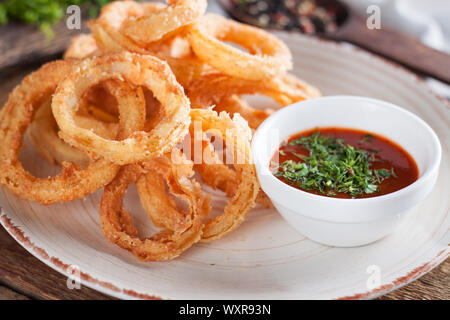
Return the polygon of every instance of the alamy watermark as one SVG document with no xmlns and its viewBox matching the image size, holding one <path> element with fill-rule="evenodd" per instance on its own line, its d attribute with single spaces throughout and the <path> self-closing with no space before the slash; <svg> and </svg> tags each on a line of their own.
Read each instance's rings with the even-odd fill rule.
<svg viewBox="0 0 450 320">
<path fill-rule="evenodd" d="M 369 16 L 366 21 L 366 25 L 369 30 L 380 29 L 381 29 L 381 10 L 379 6 L 375 5 L 370 5 L 369 7 L 368 5 L 366 12 Z"/>
<path fill-rule="evenodd" d="M 66 20 L 66 25 L 69 30 L 80 30 L 81 28 L 81 8 L 77 5 L 71 5 L 67 7 L 66 12 L 67 17 Z"/>
</svg>

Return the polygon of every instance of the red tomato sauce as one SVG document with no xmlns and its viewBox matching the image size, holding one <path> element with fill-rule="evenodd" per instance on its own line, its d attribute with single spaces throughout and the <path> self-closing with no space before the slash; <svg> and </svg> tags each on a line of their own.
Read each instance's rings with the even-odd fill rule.
<svg viewBox="0 0 450 320">
<path fill-rule="evenodd" d="M 376 161 L 370 162 L 370 169 L 393 169 L 395 173 L 396 177 L 391 176 L 379 184 L 379 190 L 373 193 L 368 193 L 360 195 L 356 198 L 364 198 L 380 196 L 394 192 L 406 187 L 416 181 L 419 176 L 419 171 L 417 165 L 411 155 L 399 145 L 392 141 L 379 135 L 356 129 L 330 127 L 316 128 L 296 134 L 284 141 L 274 155 L 270 165 L 271 170 L 276 169 L 277 165 L 289 160 L 297 162 L 303 162 L 291 152 L 307 156 L 309 156 L 309 150 L 300 145 L 289 145 L 290 142 L 304 136 L 309 136 L 315 132 L 319 132 L 323 136 L 330 136 L 339 139 L 343 139 L 344 143 L 366 151 L 377 150 L 375 157 Z M 282 177 L 276 177 L 286 183 L 301 190 L 315 194 L 324 195 L 319 192 L 314 190 L 304 190 L 296 186 L 293 186 L 291 182 Z M 349 195 L 344 193 L 338 193 L 333 197 L 342 198 L 353 198 Z"/>
</svg>

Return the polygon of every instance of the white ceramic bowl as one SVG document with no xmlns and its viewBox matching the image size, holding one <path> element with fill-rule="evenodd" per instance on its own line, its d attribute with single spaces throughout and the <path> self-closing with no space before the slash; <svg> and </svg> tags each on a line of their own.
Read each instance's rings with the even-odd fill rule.
<svg viewBox="0 0 450 320">
<path fill-rule="evenodd" d="M 257 174 L 262 188 L 269 197 L 278 211 L 296 230 L 313 240 L 326 245 L 347 247 L 368 244 L 385 236 L 397 226 L 406 213 L 416 206 L 429 194 L 436 182 L 441 156 L 441 148 L 437 135 L 424 121 L 410 112 L 387 102 L 369 98 L 353 96 L 332 96 L 303 101 L 281 109 L 264 121 L 255 133 L 252 143 L 252 147 Z M 361 199 L 340 199 L 311 194 L 289 186 L 273 176 L 269 168 L 270 160 L 282 141 L 294 134 L 316 127 L 337 127 L 361 129 L 384 136 L 396 142 L 409 152 L 419 167 L 419 179 L 412 184 L 398 191 L 383 196 Z"/>
</svg>

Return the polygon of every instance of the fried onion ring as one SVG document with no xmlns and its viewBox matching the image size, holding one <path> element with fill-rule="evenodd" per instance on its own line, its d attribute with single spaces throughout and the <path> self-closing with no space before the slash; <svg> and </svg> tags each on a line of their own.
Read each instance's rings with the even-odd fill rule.
<svg viewBox="0 0 450 320">
<path fill-rule="evenodd" d="M 219 102 L 224 98 L 237 94 L 239 95 L 246 94 L 261 94 L 272 98 L 283 106 L 309 98 L 303 91 L 296 87 L 285 81 L 284 77 L 278 77 L 262 81 L 239 79 L 227 75 L 216 73 L 209 73 L 193 81 L 187 89 L 187 93 L 193 105 L 208 106 Z"/>
<path fill-rule="evenodd" d="M 192 161 L 188 161 L 179 149 L 174 149 L 173 152 L 169 153 L 150 162 L 145 163 L 144 166 L 158 171 L 161 175 L 155 175 L 147 174 L 142 176 L 137 180 L 136 185 L 142 205 L 156 227 L 163 227 L 175 232 L 181 232 L 188 229 L 192 224 L 192 217 L 190 213 L 179 210 L 173 198 L 169 197 L 165 189 L 164 179 L 171 194 L 177 198 L 188 203 L 190 212 L 194 211 L 196 203 L 198 208 L 208 209 L 203 215 L 205 218 L 210 211 L 206 206 L 206 199 L 209 205 L 210 195 L 204 195 L 199 184 L 192 179 L 188 180 L 194 174 Z M 200 199 L 205 205 L 199 205 Z"/>
<path fill-rule="evenodd" d="M 177 83 L 175 77 L 166 63 L 152 56 L 142 56 L 126 52 L 118 54 L 108 55 L 83 60 L 80 64 L 58 87 L 53 98 L 52 105 L 53 114 L 61 130 L 59 134 L 65 141 L 89 154 L 93 158 L 101 156 L 117 164 L 127 164 L 157 157 L 170 150 L 182 139 L 187 132 L 190 120 L 189 115 L 190 105 L 189 100 L 184 94 L 183 88 Z M 105 139 L 86 129 L 77 126 L 73 118 L 78 107 L 79 96 L 90 87 L 103 81 L 112 78 L 128 80 L 132 85 L 147 87 L 162 104 L 164 117 L 150 132 L 139 131 L 133 133 L 130 137 L 120 141 Z M 132 105 L 128 104 L 132 110 Z"/>
<path fill-rule="evenodd" d="M 36 178 L 25 170 L 19 160 L 19 155 L 23 142 L 23 137 L 32 119 L 35 112 L 41 106 L 43 101 L 48 100 L 58 85 L 72 70 L 73 64 L 67 61 L 56 61 L 45 64 L 37 71 L 30 74 L 13 90 L 4 106 L 0 112 L 0 153 L 0 182 L 15 193 L 24 198 L 37 201 L 46 205 L 61 201 L 65 202 L 84 197 L 102 187 L 111 181 L 119 170 L 119 166 L 111 163 L 103 157 L 90 163 L 85 169 L 81 169 L 73 163 L 63 162 L 63 172 L 53 177 L 43 178 Z M 125 129 L 131 128 L 135 129 L 135 123 L 130 123 L 127 119 L 123 119 L 123 125 Z"/>
<path fill-rule="evenodd" d="M 39 153 L 52 164 L 56 163 L 61 164 L 65 161 L 72 162 L 84 168 L 91 160 L 86 154 L 68 144 L 58 136 L 58 127 L 52 113 L 51 106 L 51 98 L 38 109 L 28 130 L 28 135 Z M 104 138 L 109 139 L 113 139 L 117 137 L 119 133 L 123 136 L 131 134 L 133 132 L 124 133 L 120 132 L 119 123 L 102 121 L 97 118 L 113 118 L 112 116 L 95 107 L 91 107 L 85 114 L 76 114 L 74 118 L 77 125 L 91 131 Z M 102 84 L 100 88 L 106 90 L 97 96 L 91 95 L 92 103 L 97 104 L 103 100 L 113 105 L 117 111 L 119 104 L 125 105 L 130 102 L 126 96 L 133 96 L 133 88 L 125 83 L 120 83 L 114 80 L 110 80 Z M 126 108 L 122 108 L 126 114 L 122 114 L 122 117 L 130 116 L 129 123 L 135 123 L 137 128 L 141 128 L 145 126 L 145 109 L 141 107 L 133 110 Z M 138 94 L 139 100 L 134 101 L 134 103 L 143 103 L 144 101 L 141 95 Z M 90 114 L 93 113 L 101 116 L 96 118 Z M 124 91 L 120 88 L 124 85 L 128 87 Z"/>
<path fill-rule="evenodd" d="M 104 235 L 111 242 L 129 251 L 141 260 L 148 261 L 162 261 L 172 259 L 178 256 L 192 245 L 201 239 L 203 226 L 202 220 L 210 212 L 209 198 L 203 195 L 199 184 L 192 179 L 192 170 L 183 171 L 180 176 L 169 169 L 154 170 L 154 163 L 145 167 L 134 164 L 123 167 L 112 182 L 106 186 L 100 204 L 100 218 Z M 137 231 L 131 220 L 131 214 L 123 208 L 123 198 L 130 183 L 144 180 L 150 188 L 149 190 L 140 188 L 140 196 L 145 195 L 146 201 L 159 202 L 160 208 L 153 202 L 151 207 L 156 209 L 162 215 L 168 215 L 170 221 L 171 213 L 165 210 L 176 210 L 174 204 L 167 200 L 167 195 L 163 195 L 165 178 L 176 181 L 169 182 L 169 187 L 172 182 L 177 186 L 177 195 L 188 201 L 189 205 L 189 212 L 181 214 L 187 222 L 180 228 L 173 224 L 173 228 L 178 230 L 164 229 L 152 237 L 141 240 L 138 236 Z M 152 192 L 162 197 L 161 199 L 153 196 Z M 150 211 L 152 216 L 156 214 Z"/>
<path fill-rule="evenodd" d="M 124 50 L 141 54 L 156 53 L 165 49 L 168 45 L 163 41 L 159 41 L 146 45 L 134 41 L 122 32 L 122 26 L 127 20 L 143 16 L 151 16 L 156 15 L 167 7 L 161 3 L 138 3 L 134 1 L 115 1 L 103 7 L 99 16 L 96 20 L 90 20 L 87 24 L 91 30 L 99 48 L 104 51 L 109 52 L 119 52 Z"/>
<path fill-rule="evenodd" d="M 124 34 L 138 43 L 150 43 L 161 39 L 165 36 L 188 24 L 193 23 L 205 13 L 207 5 L 207 0 L 167 0 L 169 6 L 156 13 L 150 14 L 143 14 L 142 16 L 128 19 L 124 22 L 121 28 Z"/>
<path fill-rule="evenodd" d="M 260 190 L 252 160 L 249 141 L 251 136 L 250 129 L 244 119 L 237 114 L 232 118 L 225 112 L 218 114 L 210 109 L 192 109 L 191 114 L 190 136 L 192 145 L 190 157 L 194 162 L 195 172 L 199 169 L 206 184 L 217 186 L 225 191 L 231 200 L 226 206 L 222 214 L 206 221 L 201 241 L 212 241 L 222 237 L 238 227 L 244 220 L 250 209 L 255 205 L 255 201 Z M 153 198 L 149 199 L 141 198 L 144 207 L 155 225 L 164 227 L 171 230 L 184 225 L 179 221 L 183 221 L 184 217 L 174 210 L 164 210 L 169 215 L 170 219 L 161 211 L 157 209 L 165 203 Z M 203 163 L 215 157 L 215 151 L 204 132 L 212 130 L 220 136 L 224 142 L 231 142 L 231 145 L 225 145 L 231 154 L 234 170 L 221 163 L 216 165 Z M 151 179 L 141 179 L 138 184 L 138 190 L 149 192 L 152 188 Z M 233 178 L 233 182 L 223 177 L 228 173 Z M 201 151 L 201 164 L 195 163 Z M 195 144 L 201 145 L 201 150 L 196 150 Z M 218 169 L 221 173 L 213 172 Z"/>
<path fill-rule="evenodd" d="M 59 138 L 57 131 L 57 126 L 51 110 L 51 99 L 48 99 L 37 111 L 33 120 L 28 129 L 28 134 L 39 154 L 52 164 L 56 163 L 61 164 L 66 161 L 72 162 L 81 167 L 86 167 L 91 161 L 89 157 L 79 150 L 69 145 Z"/>
<path fill-rule="evenodd" d="M 188 33 L 188 39 L 194 51 L 201 59 L 222 72 L 226 74 L 240 78 L 252 80 L 259 80 L 266 79 L 283 73 L 288 70 L 292 69 L 292 57 L 290 52 L 286 45 L 274 36 L 261 29 L 247 25 L 213 14 L 207 14 L 191 27 Z M 249 50 L 249 53 L 242 51 L 221 41 L 226 41 L 235 43 Z"/>
<path fill-rule="evenodd" d="M 218 73 L 211 72 L 198 77 L 193 78 L 188 84 L 186 92 L 191 101 L 192 105 L 204 107 L 215 105 L 218 111 L 226 111 L 232 113 L 239 113 L 248 121 L 251 128 L 256 129 L 260 124 L 263 121 L 275 111 L 275 109 L 256 109 L 247 104 L 240 96 L 247 94 L 261 94 L 272 98 L 282 107 L 289 105 L 295 102 L 304 100 L 309 98 L 305 92 L 304 87 L 300 87 L 301 83 L 296 81 L 298 79 L 290 75 L 285 75 L 273 78 L 266 81 L 260 81 L 241 79 Z M 307 88 L 314 88 L 310 86 Z"/>
<path fill-rule="evenodd" d="M 166 60 L 176 77 L 178 82 L 186 89 L 190 87 L 193 83 L 197 82 L 204 76 L 208 74 L 217 73 L 217 71 L 210 66 L 195 57 L 193 58 L 188 57 L 182 58 L 165 57 L 164 60 Z"/>
<path fill-rule="evenodd" d="M 215 190 L 217 189 L 222 191 L 229 197 L 233 197 L 239 185 L 239 180 L 236 172 L 224 163 L 217 155 L 212 144 L 209 140 L 202 140 L 202 151 L 203 157 L 207 157 L 209 163 L 194 164 L 194 170 L 199 174 L 202 179 L 201 181 Z M 256 201 L 260 205 L 265 208 L 274 207 L 266 194 L 260 188 Z M 194 149 L 193 142 L 190 150 Z"/>
<path fill-rule="evenodd" d="M 200 124 L 203 132 L 213 130 L 220 135 L 222 139 L 226 144 L 227 150 L 231 153 L 235 170 L 237 184 L 230 202 L 226 206 L 223 213 L 221 215 L 208 220 L 203 231 L 202 241 L 209 241 L 218 239 L 235 229 L 242 223 L 250 209 L 255 205 L 255 200 L 258 194 L 260 188 L 257 180 L 254 166 L 252 162 L 252 157 L 250 147 L 251 132 L 245 120 L 236 113 L 232 119 L 225 111 L 218 114 L 210 109 L 193 109 L 190 114 L 192 122 L 190 129 L 191 139 L 200 140 L 200 145 L 204 145 L 203 140 L 207 137 L 196 132 L 196 125 Z M 232 141 L 232 145 L 227 144 Z"/>
</svg>

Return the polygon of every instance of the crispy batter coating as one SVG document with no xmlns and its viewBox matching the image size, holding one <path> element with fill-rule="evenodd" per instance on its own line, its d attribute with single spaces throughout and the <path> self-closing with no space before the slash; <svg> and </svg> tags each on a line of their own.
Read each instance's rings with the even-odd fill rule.
<svg viewBox="0 0 450 320">
<path fill-rule="evenodd" d="M 60 135 L 67 143 L 80 149 L 89 154 L 93 158 L 101 156 L 117 164 L 123 165 L 157 157 L 172 149 L 184 136 L 187 132 L 190 120 L 189 115 L 190 103 L 167 64 L 155 57 L 145 56 L 124 52 L 123 53 L 106 55 L 83 60 L 61 83 L 55 93 L 52 103 L 53 114 L 61 130 Z M 137 87 L 141 86 L 151 90 L 156 99 L 160 101 L 163 108 L 164 117 L 150 132 L 134 131 L 130 137 L 122 140 L 110 140 L 103 138 L 91 131 L 76 125 L 74 117 L 79 105 L 80 94 L 90 87 L 109 79 L 125 80 Z M 132 101 L 125 104 L 125 111 L 135 108 Z M 133 99 L 135 98 L 121 93 L 122 99 Z"/>
<path fill-rule="evenodd" d="M 168 50 L 167 38 L 160 41 L 156 41 L 146 45 L 137 42 L 123 33 L 122 26 L 129 19 L 134 20 L 139 17 L 152 17 L 159 13 L 167 7 L 163 4 L 159 3 L 138 3 L 134 1 L 115 1 L 103 7 L 99 16 L 96 20 L 89 21 L 88 25 L 92 32 L 100 51 L 107 52 L 119 52 L 124 50 L 132 52 L 144 54 L 155 53 Z"/>
<path fill-rule="evenodd" d="M 175 258 L 195 243 L 201 239 L 204 226 L 202 221 L 210 210 L 209 197 L 202 194 L 200 185 L 192 178 L 192 166 L 186 170 L 179 170 L 178 163 L 171 167 L 170 156 L 164 159 L 160 168 L 155 161 L 141 165 L 133 164 L 122 167 L 118 174 L 112 182 L 106 186 L 100 204 L 100 216 L 103 233 L 108 240 L 129 251 L 141 260 L 148 261 L 161 261 Z M 159 225 L 169 224 L 172 228 L 166 228 L 150 238 L 140 239 L 131 220 L 131 214 L 123 208 L 123 199 L 129 183 L 138 182 L 140 196 L 144 206 L 151 217 L 156 222 L 163 221 Z M 187 201 L 190 209 L 186 212 L 178 212 L 174 204 L 164 191 L 166 179 L 170 190 L 177 196 Z M 181 221 L 171 219 L 175 217 L 182 217 Z"/>
<path fill-rule="evenodd" d="M 124 34 L 138 43 L 145 44 L 159 40 L 187 25 L 192 23 L 199 19 L 205 13 L 207 5 L 207 0 L 168 0 L 168 6 L 155 13 L 147 15 L 139 16 L 134 19 L 126 19 L 121 27 L 121 29 Z"/>
<path fill-rule="evenodd" d="M 215 133 L 219 134 L 226 145 L 227 151 L 231 154 L 232 162 L 232 166 L 234 167 L 238 185 L 235 189 L 230 201 L 226 206 L 222 214 L 207 221 L 204 228 L 202 241 L 210 241 L 220 238 L 235 229 L 242 223 L 250 209 L 254 206 L 260 187 L 256 177 L 255 168 L 253 164 L 250 146 L 251 131 L 246 122 L 239 114 L 235 114 L 232 119 L 225 111 L 219 114 L 211 109 L 194 109 L 190 112 L 192 123 L 190 129 L 192 139 L 199 139 L 203 140 L 206 137 L 195 132 L 195 126 L 200 123 L 202 131 L 214 130 Z"/>
<path fill-rule="evenodd" d="M 63 172 L 53 177 L 43 178 L 37 178 L 33 176 L 24 169 L 18 158 L 23 142 L 23 136 L 31 121 L 36 110 L 42 105 L 42 101 L 48 100 L 58 85 L 72 69 L 72 63 L 65 61 L 55 61 L 47 64 L 25 78 L 11 93 L 8 100 L 0 112 L 0 153 L 0 183 L 6 186 L 12 191 L 22 197 L 40 202 L 42 204 L 50 204 L 60 201 L 65 202 L 84 197 L 102 187 L 111 181 L 120 167 L 102 158 L 90 163 L 85 169 L 81 169 L 73 163 L 63 162 Z"/>
<path fill-rule="evenodd" d="M 74 117 L 76 125 L 91 131 L 100 136 L 106 139 L 113 139 L 130 135 L 134 132 L 134 128 L 144 128 L 146 120 L 146 110 L 142 106 L 145 102 L 140 88 L 136 89 L 126 83 L 119 82 L 115 80 L 109 80 L 102 84 L 101 88 L 105 89 L 112 101 L 104 100 L 107 102 L 113 103 L 114 107 L 122 110 L 122 121 L 114 122 L 102 121 L 102 117 L 104 118 L 109 117 L 114 119 L 114 117 L 93 106 L 88 110 L 84 110 L 79 114 L 77 113 Z M 91 160 L 88 155 L 78 149 L 73 147 L 68 144 L 58 136 L 59 129 L 53 116 L 51 108 L 51 100 L 49 99 L 37 111 L 32 122 L 29 127 L 28 133 L 38 152 L 51 163 L 57 163 L 61 164 L 65 161 L 72 162 L 82 167 L 87 166 Z M 89 96 L 96 105 L 106 96 L 101 94 L 95 97 Z M 120 125 L 126 123 L 133 124 L 133 127 L 129 127 L 125 133 Z M 128 108 L 129 103 L 138 106 L 137 108 Z M 100 117 L 95 117 L 91 114 L 93 109 Z M 107 103 L 103 103 L 101 107 L 106 107 Z"/>
<path fill-rule="evenodd" d="M 204 157 L 214 157 L 210 159 L 200 159 L 202 163 L 194 164 L 195 170 L 201 174 L 203 182 L 212 186 L 216 186 L 225 191 L 230 199 L 222 214 L 216 217 L 208 219 L 203 230 L 202 241 L 209 241 L 219 239 L 238 227 L 244 220 L 250 209 L 254 206 L 259 190 L 259 184 L 257 180 L 250 149 L 250 142 L 251 132 L 246 122 L 238 114 L 231 118 L 224 112 L 219 114 L 211 109 L 192 109 L 191 114 L 190 136 L 192 145 L 198 142 L 201 147 L 199 151 L 191 147 L 191 160 L 196 161 L 195 157 L 199 155 L 197 151 Z M 163 191 L 157 192 L 155 197 L 142 197 L 143 194 L 150 194 L 151 190 L 155 190 L 156 185 L 151 177 L 140 179 L 137 184 L 138 190 L 144 207 L 156 226 L 163 226 L 168 229 L 173 230 L 185 227 L 184 216 L 175 210 L 169 199 L 163 197 Z M 214 130 L 224 141 L 230 143 L 226 146 L 230 154 L 233 170 L 224 164 L 206 164 L 210 160 L 215 161 L 215 153 L 206 135 L 208 130 Z M 186 170 L 186 164 L 178 162 L 177 166 L 180 171 Z M 228 173 L 234 178 L 233 182 L 223 176 Z M 168 208 L 160 211 L 161 207 Z"/>
<path fill-rule="evenodd" d="M 286 45 L 274 36 L 261 29 L 234 21 L 215 14 L 206 14 L 188 30 L 188 39 L 194 51 L 201 59 L 225 74 L 240 78 L 252 80 L 266 80 L 276 75 L 285 73 L 288 70 L 292 69 L 292 59 L 290 51 Z M 246 52 L 241 50 L 224 42 L 236 43 L 250 52 Z"/>
</svg>

